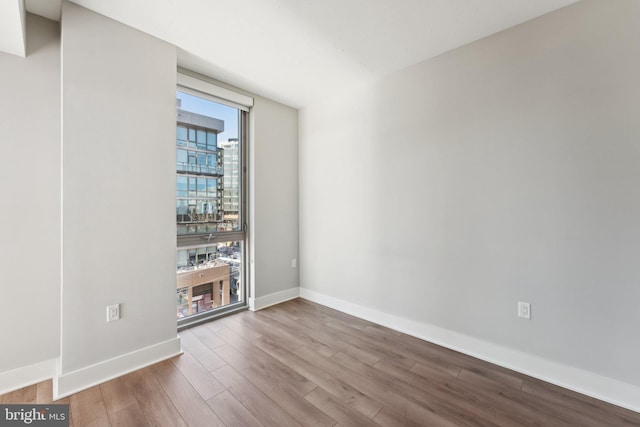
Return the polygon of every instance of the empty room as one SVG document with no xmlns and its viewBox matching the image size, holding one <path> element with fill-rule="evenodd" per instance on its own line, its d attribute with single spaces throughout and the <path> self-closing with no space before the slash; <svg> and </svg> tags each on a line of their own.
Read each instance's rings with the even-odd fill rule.
<svg viewBox="0 0 640 427">
<path fill-rule="evenodd" d="M 640 190 L 640 3 L 636 0 L 243 0 L 1 0 L 0 5 L 0 218 L 0 425 L 131 426 L 640 426 Z"/>
</svg>

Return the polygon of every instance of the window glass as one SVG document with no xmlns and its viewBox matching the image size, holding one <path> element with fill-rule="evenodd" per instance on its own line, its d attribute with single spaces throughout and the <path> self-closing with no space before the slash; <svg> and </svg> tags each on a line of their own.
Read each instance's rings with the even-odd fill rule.
<svg viewBox="0 0 640 427">
<path fill-rule="evenodd" d="M 190 249 L 188 250 L 189 264 L 193 266 L 195 265 L 196 257 L 196 249 Z"/>
<path fill-rule="evenodd" d="M 178 149 L 176 152 L 176 161 L 179 166 L 184 167 L 185 164 L 188 163 L 188 155 L 186 150 Z"/>
<path fill-rule="evenodd" d="M 234 232 L 232 239 L 237 239 L 241 234 L 241 210 L 238 202 L 240 186 L 240 152 L 241 120 L 246 120 L 246 114 L 235 108 L 178 91 L 177 95 L 181 122 L 176 124 L 176 192 L 177 244 L 176 271 L 180 285 L 176 290 L 177 316 L 183 318 L 245 300 L 243 288 L 240 284 L 243 241 L 225 241 L 224 232 Z M 194 272 L 195 280 L 187 279 L 184 275 Z M 213 277 L 207 281 L 202 280 Z"/>
<path fill-rule="evenodd" d="M 197 197 L 207 197 L 207 182 L 206 178 L 197 178 Z"/>
<path fill-rule="evenodd" d="M 183 146 L 186 145 L 187 137 L 187 127 L 177 125 L 176 133 L 177 145 Z"/>
<path fill-rule="evenodd" d="M 202 149 L 206 149 L 207 147 L 207 138 L 206 131 L 199 129 L 196 131 L 197 137 L 196 135 L 197 143 L 197 148 Z"/>
<path fill-rule="evenodd" d="M 196 153 L 192 151 L 188 151 L 188 163 L 195 166 L 197 157 Z"/>
<path fill-rule="evenodd" d="M 197 205 L 197 214 L 201 215 L 206 213 L 206 201 L 202 200 L 198 200 L 196 201 Z"/>
<path fill-rule="evenodd" d="M 186 197 L 187 195 L 188 182 L 188 178 L 184 176 L 178 176 L 177 179 L 177 185 L 176 187 L 177 191 L 176 193 L 177 197 Z"/>
<path fill-rule="evenodd" d="M 198 152 L 197 155 L 197 164 L 201 166 L 200 171 L 204 171 L 206 170 L 205 165 L 206 167 L 206 161 L 207 155 L 204 153 Z"/>
<path fill-rule="evenodd" d="M 188 260 L 188 251 L 184 250 L 181 250 L 177 251 L 177 265 L 179 269 L 181 268 L 185 268 L 189 265 Z"/>
<path fill-rule="evenodd" d="M 188 215 L 188 208 L 186 200 L 182 199 L 177 199 L 176 202 L 176 207 L 177 223 L 181 223 L 185 222 L 189 220 Z"/>
<path fill-rule="evenodd" d="M 207 148 L 210 150 L 215 150 L 217 147 L 217 133 L 213 132 L 207 132 Z"/>
<path fill-rule="evenodd" d="M 208 179 L 207 180 L 207 190 L 210 198 L 211 197 L 216 197 L 217 193 L 217 180 L 214 178 L 210 178 Z"/>
<path fill-rule="evenodd" d="M 196 178 L 194 177 L 189 177 L 188 180 L 188 196 L 191 197 L 195 197 L 196 195 Z"/>
<path fill-rule="evenodd" d="M 207 154 L 207 167 L 208 173 L 213 174 L 217 174 L 218 172 L 217 168 L 216 167 L 216 156 L 212 154 Z"/>
</svg>

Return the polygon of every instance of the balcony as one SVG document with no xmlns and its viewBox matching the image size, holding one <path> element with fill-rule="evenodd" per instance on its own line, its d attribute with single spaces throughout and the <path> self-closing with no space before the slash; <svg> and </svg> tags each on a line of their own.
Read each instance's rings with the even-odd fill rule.
<svg viewBox="0 0 640 427">
<path fill-rule="evenodd" d="M 177 214 L 177 224 L 196 224 L 217 223 L 223 221 L 223 211 L 219 210 L 215 213 L 195 213 L 195 212 L 183 214 Z"/>
<path fill-rule="evenodd" d="M 176 165 L 176 171 L 179 173 L 208 176 L 220 177 L 224 175 L 224 168 L 221 166 L 216 166 L 204 165 L 182 162 L 178 162 Z"/>
</svg>

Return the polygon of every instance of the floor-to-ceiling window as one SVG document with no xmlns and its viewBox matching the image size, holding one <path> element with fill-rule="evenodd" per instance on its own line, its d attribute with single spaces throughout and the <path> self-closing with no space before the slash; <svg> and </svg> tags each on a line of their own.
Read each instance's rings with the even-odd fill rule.
<svg viewBox="0 0 640 427">
<path fill-rule="evenodd" d="M 188 81 L 186 86 L 179 85 L 176 94 L 176 221 L 177 228 L 176 281 L 177 316 L 179 324 L 185 324 L 211 317 L 217 314 L 246 306 L 246 291 L 245 253 L 246 249 L 245 237 L 247 225 L 246 210 L 246 150 L 248 106 L 220 97 L 217 93 L 205 90 L 214 87 L 184 75 L 179 81 Z"/>
</svg>

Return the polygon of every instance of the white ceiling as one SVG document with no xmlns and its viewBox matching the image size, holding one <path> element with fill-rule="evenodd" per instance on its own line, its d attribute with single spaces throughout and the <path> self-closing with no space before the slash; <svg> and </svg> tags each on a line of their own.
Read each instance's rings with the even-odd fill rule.
<svg viewBox="0 0 640 427">
<path fill-rule="evenodd" d="M 20 0 L 0 0 L 0 52 L 4 52 L 19 56 L 24 57 L 26 53 L 25 36 L 25 14 L 24 3 Z"/>
<path fill-rule="evenodd" d="M 72 0 L 77 4 L 160 38 L 179 47 L 179 65 L 200 72 L 295 107 L 301 107 L 332 91 L 369 81 L 573 3 L 578 0 L 241 0 Z M 38 8 L 60 0 L 27 0 L 27 9 L 38 14 Z"/>
</svg>

